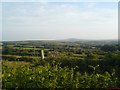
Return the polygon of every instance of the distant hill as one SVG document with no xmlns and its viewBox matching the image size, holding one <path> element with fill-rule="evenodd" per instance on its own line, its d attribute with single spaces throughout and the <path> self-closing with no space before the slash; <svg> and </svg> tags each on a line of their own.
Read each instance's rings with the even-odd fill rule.
<svg viewBox="0 0 120 90">
<path fill-rule="evenodd" d="M 116 39 L 111 39 L 99 40 L 100 39 L 96 40 L 88 39 L 83 39 L 73 38 L 70 38 L 66 39 L 62 39 L 58 41 L 69 41 L 73 42 L 80 41 L 119 41 Z"/>
<path fill-rule="evenodd" d="M 98 45 L 111 45 L 118 44 L 118 40 L 116 39 L 117 40 L 113 39 L 106 40 L 108 39 L 104 40 L 97 40 L 83 39 L 71 38 L 67 38 L 69 39 L 63 39 L 49 40 L 30 40 L 16 41 L 2 41 L 5 45 L 7 43 L 11 44 L 15 43 L 16 44 L 26 44 L 33 45 L 33 44 L 37 45 L 41 45 L 42 42 L 42 46 L 44 44 L 49 44 L 53 45 L 54 44 L 59 45 L 63 44 L 61 45 L 66 44 L 73 44 L 74 46 L 75 43 L 80 44 L 95 45 L 93 46 Z"/>
<path fill-rule="evenodd" d="M 82 39 L 73 38 L 70 38 L 66 39 L 58 40 L 60 41 L 73 42 L 84 41 L 88 41 L 90 40 Z"/>
</svg>

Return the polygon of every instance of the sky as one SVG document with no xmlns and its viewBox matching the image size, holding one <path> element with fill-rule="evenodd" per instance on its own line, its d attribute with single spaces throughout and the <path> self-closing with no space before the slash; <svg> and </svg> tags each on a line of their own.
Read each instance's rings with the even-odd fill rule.
<svg viewBox="0 0 120 90">
<path fill-rule="evenodd" d="M 3 2 L 2 5 L 2 40 L 10 40 L 14 41 L 19 40 L 33 40 L 50 39 L 48 40 L 55 39 L 64 39 L 69 38 L 88 39 L 117 39 L 118 37 L 118 3 L 116 2 Z"/>
<path fill-rule="evenodd" d="M 0 17 L 0 41 L 2 41 L 2 3 L 0 3 L 0 14 L 1 12 Z"/>
<path fill-rule="evenodd" d="M 118 2 L 120 0 L 0 0 L 3 2 Z"/>
</svg>

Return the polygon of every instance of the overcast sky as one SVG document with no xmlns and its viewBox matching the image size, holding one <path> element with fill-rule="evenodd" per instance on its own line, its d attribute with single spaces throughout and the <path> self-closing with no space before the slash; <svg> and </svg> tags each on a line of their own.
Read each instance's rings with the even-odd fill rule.
<svg viewBox="0 0 120 90">
<path fill-rule="evenodd" d="M 23 40 L 38 39 L 36 40 L 43 39 L 63 39 L 70 38 L 89 39 L 117 39 L 118 37 L 118 3 L 116 2 L 88 2 L 61 2 L 44 2 L 40 3 L 36 2 L 9 2 L 1 4 L 3 5 L 2 10 L 3 10 L 2 17 L 3 30 L 2 35 L 2 39 L 5 40 Z"/>
</svg>

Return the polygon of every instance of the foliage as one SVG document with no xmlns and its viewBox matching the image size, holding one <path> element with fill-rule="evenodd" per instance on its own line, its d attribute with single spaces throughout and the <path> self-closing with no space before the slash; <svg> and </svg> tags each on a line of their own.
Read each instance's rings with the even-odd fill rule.
<svg viewBox="0 0 120 90">
<path fill-rule="evenodd" d="M 77 42 L 72 42 L 42 41 L 26 41 L 24 42 L 5 42 L 3 43 L 2 56 L 3 61 L 2 66 L 2 76 L 3 88 L 52 88 L 50 89 L 59 88 L 110 88 L 119 88 L 120 86 L 120 49 L 119 51 L 120 46 L 115 44 L 114 42 L 109 45 L 104 42 L 98 41 L 100 42 L 92 42 L 90 41 L 85 43 Z M 45 59 L 41 61 L 40 54 L 40 49 L 43 49 L 44 46 Z"/>
<path fill-rule="evenodd" d="M 37 88 L 71 88 L 114 88 L 112 87 L 116 88 L 117 87 L 117 83 L 116 83 L 118 79 L 119 78 L 115 77 L 114 71 L 112 74 L 112 76 L 110 73 L 106 72 L 102 74 L 97 73 L 97 71 L 98 65 L 97 67 L 89 66 L 91 67 L 95 70 L 94 71 L 92 74 L 88 74 L 86 71 L 85 73 L 75 72 L 74 68 L 69 69 L 68 67 L 61 68 L 58 63 L 58 65 L 51 66 L 53 65 L 48 64 L 44 66 L 38 66 L 34 67 L 30 65 L 18 65 L 14 67 L 9 67 L 6 60 L 4 63 L 3 61 L 3 66 L 2 68 L 3 72 L 2 76 L 3 80 L 3 88 Z"/>
</svg>

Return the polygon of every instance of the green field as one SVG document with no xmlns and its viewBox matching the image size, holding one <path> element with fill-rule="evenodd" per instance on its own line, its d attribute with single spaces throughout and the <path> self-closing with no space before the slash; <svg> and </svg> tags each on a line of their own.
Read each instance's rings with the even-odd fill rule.
<svg viewBox="0 0 120 90">
<path fill-rule="evenodd" d="M 36 41 L 35 43 L 34 41 L 34 48 L 30 48 L 20 44 L 22 43 L 20 42 L 8 42 L 4 44 L 4 42 L 3 41 L 2 60 L 3 58 L 2 67 L 2 86 L 4 89 L 9 88 L 13 88 L 17 89 L 24 88 L 49 88 L 53 90 L 56 88 L 71 88 L 74 90 L 74 88 L 120 88 L 120 50 L 120 46 L 116 44 L 104 45 L 98 44 L 100 45 L 84 43 L 80 44 L 80 42 L 63 42 L 65 43 L 60 42 L 50 43 L 50 40 L 47 44 L 47 42 L 40 42 Z M 41 51 L 40 53 L 41 48 L 37 48 L 40 46 L 44 46 L 43 51 L 44 49 L 44 59 L 41 58 Z M 30 42 L 26 45 L 28 46 L 33 44 L 33 42 Z M 17 48 L 16 46 L 17 43 Z"/>
</svg>

